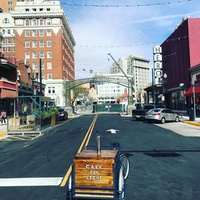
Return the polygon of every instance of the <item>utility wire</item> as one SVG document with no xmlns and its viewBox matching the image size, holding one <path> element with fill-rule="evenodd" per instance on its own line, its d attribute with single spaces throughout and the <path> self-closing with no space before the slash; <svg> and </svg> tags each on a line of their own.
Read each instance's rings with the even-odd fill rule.
<svg viewBox="0 0 200 200">
<path fill-rule="evenodd" d="M 173 4 L 183 3 L 187 2 L 191 2 L 193 0 L 180 0 L 175 2 L 173 1 L 163 2 L 153 3 L 137 4 L 131 4 L 123 5 L 117 4 L 113 5 L 109 4 L 111 5 L 106 4 L 108 5 L 94 4 L 81 4 L 73 3 L 75 4 L 69 3 L 62 3 L 60 4 L 68 6 L 85 7 L 99 7 L 108 8 L 113 7 L 117 8 L 122 7 L 128 7 L 126 8 L 133 7 L 139 7 L 156 6 L 161 6 Z"/>
</svg>

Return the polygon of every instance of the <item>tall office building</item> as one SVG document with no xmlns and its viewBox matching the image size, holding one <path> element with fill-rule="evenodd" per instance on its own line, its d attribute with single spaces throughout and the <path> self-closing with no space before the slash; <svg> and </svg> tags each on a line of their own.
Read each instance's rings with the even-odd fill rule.
<svg viewBox="0 0 200 200">
<path fill-rule="evenodd" d="M 125 74 L 133 77 L 133 86 L 134 90 L 133 92 L 135 96 L 135 100 L 137 101 L 137 96 L 145 93 L 144 92 L 144 89 L 149 83 L 149 60 L 139 56 L 131 55 L 129 57 L 125 58 L 121 58 L 117 61 L 118 65 L 115 63 L 114 62 L 110 68 L 110 73 L 112 74 L 116 74 L 121 73 L 121 68 Z M 120 68 L 118 66 L 119 64 Z M 143 97 L 144 99 L 144 95 L 143 95 Z"/>
<path fill-rule="evenodd" d="M 74 59 L 74 51 L 75 41 L 66 17 L 59 1 L 41 0 L 17 0 L 14 11 L 10 12 L 15 24 L 15 57 L 19 60 L 23 60 L 25 64 L 31 68 L 32 72 L 41 66 L 42 70 L 42 83 L 46 84 L 45 95 L 54 99 L 57 106 L 65 106 L 66 102 L 65 84 L 67 80 L 72 80 L 75 78 Z M 40 59 L 42 60 L 41 65 L 40 64 Z"/>
</svg>

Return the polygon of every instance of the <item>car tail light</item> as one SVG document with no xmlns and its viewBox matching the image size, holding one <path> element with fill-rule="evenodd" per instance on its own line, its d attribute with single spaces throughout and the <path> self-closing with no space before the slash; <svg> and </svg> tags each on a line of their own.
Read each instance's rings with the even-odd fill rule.
<svg viewBox="0 0 200 200">
<path fill-rule="evenodd" d="M 152 115 L 160 115 L 160 113 L 155 113 Z"/>
</svg>

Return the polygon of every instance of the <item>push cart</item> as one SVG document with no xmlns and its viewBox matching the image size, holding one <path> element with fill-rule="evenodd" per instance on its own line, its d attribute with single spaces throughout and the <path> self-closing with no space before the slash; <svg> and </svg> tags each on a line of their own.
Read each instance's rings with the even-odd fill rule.
<svg viewBox="0 0 200 200">
<path fill-rule="evenodd" d="M 96 150 L 89 147 L 86 148 L 75 156 L 73 160 L 72 171 L 69 177 L 68 182 L 68 186 L 67 191 L 66 200 L 91 199 L 112 199 L 117 200 L 124 199 L 126 190 L 125 186 L 125 182 L 128 176 L 129 170 L 129 161 L 126 155 L 120 153 L 120 147 L 119 143 L 114 143 L 109 147 L 101 147 L 105 149 L 101 149 L 100 145 L 97 141 L 97 148 Z"/>
</svg>

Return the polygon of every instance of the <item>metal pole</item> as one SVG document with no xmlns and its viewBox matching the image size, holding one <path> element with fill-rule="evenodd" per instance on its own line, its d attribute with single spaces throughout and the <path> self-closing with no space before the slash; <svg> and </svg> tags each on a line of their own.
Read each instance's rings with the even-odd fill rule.
<svg viewBox="0 0 200 200">
<path fill-rule="evenodd" d="M 195 109 L 196 105 L 196 101 L 195 103 L 196 98 L 195 91 L 195 85 L 192 86 L 193 96 L 193 104 L 194 108 L 193 106 L 194 112 L 194 121 L 196 117 L 196 107 Z"/>
<path fill-rule="evenodd" d="M 152 95 L 153 105 L 155 102 L 155 88 L 154 75 L 154 68 L 152 68 Z"/>
<path fill-rule="evenodd" d="M 42 61 L 40 57 L 40 94 L 42 97 Z"/>
</svg>

